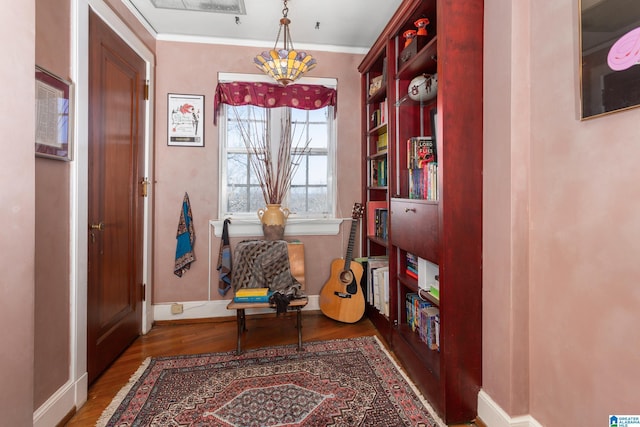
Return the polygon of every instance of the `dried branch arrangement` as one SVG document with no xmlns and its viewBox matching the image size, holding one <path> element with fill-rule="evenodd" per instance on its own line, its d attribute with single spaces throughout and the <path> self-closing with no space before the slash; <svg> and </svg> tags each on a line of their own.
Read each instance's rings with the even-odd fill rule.
<svg viewBox="0 0 640 427">
<path fill-rule="evenodd" d="M 296 134 L 296 130 L 289 120 L 285 119 L 281 121 L 280 141 L 277 147 L 277 154 L 274 154 L 274 148 L 271 136 L 266 125 L 267 114 L 266 109 L 248 108 L 249 114 L 248 120 L 241 120 L 235 105 L 234 110 L 242 139 L 249 153 L 250 162 L 261 188 L 266 204 L 281 204 L 289 191 L 294 176 L 304 155 L 308 154 L 310 139 L 304 139 L 306 132 L 302 131 Z M 261 117 L 257 117 L 259 112 L 263 113 Z"/>
</svg>

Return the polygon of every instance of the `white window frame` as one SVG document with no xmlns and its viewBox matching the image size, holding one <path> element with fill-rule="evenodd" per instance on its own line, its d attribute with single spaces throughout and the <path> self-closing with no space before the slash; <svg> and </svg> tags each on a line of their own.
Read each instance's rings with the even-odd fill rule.
<svg viewBox="0 0 640 427">
<path fill-rule="evenodd" d="M 336 151 L 337 141 L 337 125 L 335 119 L 330 130 L 333 135 L 333 142 L 328 145 L 328 167 L 331 173 L 328 173 L 327 190 L 330 208 L 330 212 L 324 216 L 290 215 L 285 228 L 285 236 L 292 235 L 338 235 L 342 219 L 335 216 L 337 200 L 336 181 L 337 155 Z M 221 236 L 224 218 L 231 218 L 230 232 L 231 236 L 262 236 L 262 229 L 257 214 L 241 213 L 226 215 L 223 201 L 226 196 L 227 171 L 226 166 L 226 146 L 223 142 L 226 137 L 226 120 L 222 117 L 218 119 L 219 143 L 219 172 L 220 170 L 218 193 L 218 220 L 211 220 L 210 224 L 216 236 Z M 218 82 L 225 82 L 240 81 L 273 83 L 272 79 L 265 75 L 229 73 L 218 73 Z M 309 78 L 303 77 L 296 83 L 319 85 L 333 88 L 337 88 L 337 80 L 329 78 Z"/>
</svg>

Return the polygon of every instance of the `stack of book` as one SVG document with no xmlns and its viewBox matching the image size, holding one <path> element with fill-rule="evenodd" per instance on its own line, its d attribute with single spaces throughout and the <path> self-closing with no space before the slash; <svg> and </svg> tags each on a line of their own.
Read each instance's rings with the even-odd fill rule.
<svg viewBox="0 0 640 427">
<path fill-rule="evenodd" d="M 419 320 L 419 335 L 422 341 L 432 350 L 439 350 L 439 327 L 440 323 L 439 312 L 439 307 L 428 306 L 420 309 Z"/>
<path fill-rule="evenodd" d="M 268 288 L 242 288 L 235 292 L 234 298 L 234 302 L 242 303 L 243 302 L 269 302 L 269 299 L 273 292 Z"/>
<path fill-rule="evenodd" d="M 427 307 L 432 307 L 433 305 L 430 301 L 424 300 L 416 293 L 407 293 L 405 297 L 405 304 L 407 324 L 414 331 L 418 331 L 420 324 L 420 314 L 421 310 Z"/>
<path fill-rule="evenodd" d="M 388 175 L 387 168 L 387 161 L 386 157 L 383 158 L 373 159 L 371 163 L 371 186 L 376 187 L 382 187 L 387 186 L 387 179 Z"/>
<path fill-rule="evenodd" d="M 383 200 L 384 201 L 371 201 L 367 202 L 367 235 L 378 237 L 385 239 L 387 238 L 388 220 L 388 208 L 387 202 Z"/>
<path fill-rule="evenodd" d="M 408 276 L 418 280 L 419 276 L 418 275 L 419 270 L 418 269 L 418 262 L 419 258 L 415 255 L 411 253 L 407 252 L 406 255 L 406 268 L 405 272 Z"/>
<path fill-rule="evenodd" d="M 389 316 L 389 261 L 388 256 L 384 255 L 378 256 L 369 256 L 367 262 L 367 303 L 378 310 L 382 314 Z"/>
<path fill-rule="evenodd" d="M 381 153 L 387 151 L 388 147 L 388 135 L 386 131 L 378 136 L 378 139 L 376 145 L 377 153 Z"/>
<path fill-rule="evenodd" d="M 421 137 L 412 137 L 407 140 L 407 167 L 409 170 L 409 198 L 415 199 L 438 200 L 438 196 L 437 171 L 438 167 L 437 158 L 437 150 L 435 140 L 429 136 L 423 136 Z"/>
</svg>

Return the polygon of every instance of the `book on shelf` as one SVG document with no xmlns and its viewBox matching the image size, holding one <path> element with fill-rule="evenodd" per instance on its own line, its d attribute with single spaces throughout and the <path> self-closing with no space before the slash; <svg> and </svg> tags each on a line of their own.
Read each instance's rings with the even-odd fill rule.
<svg viewBox="0 0 640 427">
<path fill-rule="evenodd" d="M 370 130 L 376 129 L 386 123 L 387 119 L 387 101 L 381 101 L 375 109 L 371 111 L 370 118 Z"/>
<path fill-rule="evenodd" d="M 418 257 L 413 254 L 409 252 L 406 252 L 405 257 L 406 264 L 405 273 L 408 277 L 418 280 Z"/>
<path fill-rule="evenodd" d="M 415 268 L 419 267 L 418 266 L 418 257 L 414 254 L 410 252 L 406 252 L 405 258 L 406 258 L 407 265 L 409 265 Z"/>
<path fill-rule="evenodd" d="M 382 187 L 387 186 L 387 161 L 386 157 L 381 159 L 376 159 L 378 172 L 378 181 L 377 186 L 381 186 Z"/>
<path fill-rule="evenodd" d="M 410 137 L 407 141 L 407 167 L 410 169 L 419 169 L 431 162 L 437 162 L 437 149 L 435 141 L 431 136 L 419 136 L 417 137 Z"/>
<path fill-rule="evenodd" d="M 439 352 L 440 346 L 440 316 L 439 314 L 435 317 L 434 321 L 435 327 L 435 333 L 436 347 Z"/>
<path fill-rule="evenodd" d="M 374 187 L 378 186 L 378 180 L 379 172 L 378 168 L 379 166 L 377 161 L 373 159 L 370 163 L 370 181 L 369 186 Z"/>
<path fill-rule="evenodd" d="M 383 313 L 386 317 L 390 317 L 390 311 L 389 307 L 390 303 L 390 296 L 389 289 L 390 281 L 389 283 L 390 273 L 388 265 L 387 267 L 383 269 L 383 282 L 384 288 L 383 286 L 384 292 L 383 300 L 384 306 L 383 304 L 384 309 Z"/>
<path fill-rule="evenodd" d="M 382 239 L 387 239 L 388 222 L 388 208 L 384 207 L 385 208 L 376 208 L 374 213 L 375 225 L 374 235 Z"/>
<path fill-rule="evenodd" d="M 387 162 L 386 158 L 377 158 L 370 161 L 371 165 L 371 174 L 370 185 L 373 187 L 383 187 L 387 185 Z"/>
<path fill-rule="evenodd" d="M 436 325 L 436 319 L 438 319 L 438 325 L 439 323 L 439 308 L 434 306 L 428 306 L 421 309 L 419 315 L 419 335 L 421 340 L 432 350 L 437 350 L 439 345 L 439 331 Z"/>
<path fill-rule="evenodd" d="M 388 264 L 386 266 L 382 266 L 377 268 L 372 271 L 373 277 L 373 282 L 374 302 L 373 306 L 382 314 L 388 317 L 389 315 L 389 267 Z"/>
<path fill-rule="evenodd" d="M 380 268 L 388 268 L 389 260 L 387 255 L 380 255 L 378 256 L 369 256 L 367 260 L 367 276 L 368 280 L 367 287 L 367 303 L 376 308 L 380 305 L 381 294 L 380 296 L 379 277 L 376 277 L 376 271 Z"/>
<path fill-rule="evenodd" d="M 367 224 L 367 235 L 372 236 L 377 236 L 376 231 L 377 222 L 376 221 L 377 217 L 377 213 L 379 209 L 387 209 L 387 201 L 367 201 L 367 210 L 366 214 Z"/>
<path fill-rule="evenodd" d="M 438 168 L 437 157 L 437 149 L 435 141 L 431 136 L 423 136 L 419 137 L 412 137 L 407 140 L 407 167 L 409 171 L 409 198 L 416 199 L 437 200 L 437 172 Z"/>
<path fill-rule="evenodd" d="M 388 148 L 388 136 L 387 132 L 386 132 L 379 134 L 376 145 L 377 152 L 382 152 L 387 150 Z"/>
<path fill-rule="evenodd" d="M 424 308 L 434 306 L 430 301 L 422 299 L 418 293 L 411 292 L 406 294 L 405 301 L 406 319 L 407 317 L 407 325 L 410 326 L 413 331 L 417 331 L 420 327 L 420 311 Z"/>
<path fill-rule="evenodd" d="M 405 257 L 406 263 L 406 267 L 405 272 L 408 276 L 413 278 L 417 280 L 419 271 L 418 268 L 418 257 L 410 252 L 406 252 Z"/>
<path fill-rule="evenodd" d="M 438 200 L 438 193 L 437 195 L 438 183 L 437 178 L 438 164 L 434 162 L 430 162 L 421 168 L 412 168 L 408 170 L 409 174 L 409 198 L 412 199 Z"/>
<path fill-rule="evenodd" d="M 407 325 L 413 328 L 414 313 L 415 299 L 418 298 L 417 293 L 410 292 L 405 295 L 405 307 L 406 321 Z"/>
</svg>

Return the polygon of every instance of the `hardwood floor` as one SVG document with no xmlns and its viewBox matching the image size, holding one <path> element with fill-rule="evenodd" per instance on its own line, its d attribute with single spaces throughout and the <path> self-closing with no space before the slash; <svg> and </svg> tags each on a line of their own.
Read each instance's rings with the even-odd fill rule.
<svg viewBox="0 0 640 427">
<path fill-rule="evenodd" d="M 130 377 L 147 357 L 231 351 L 235 350 L 237 334 L 235 317 L 230 317 L 180 323 L 164 323 L 155 325 L 149 333 L 138 338 L 89 389 L 87 401 L 65 425 L 69 427 L 80 427 L 93 426 L 108 405 L 117 393 L 128 381 Z M 243 339 L 243 350 L 266 346 L 292 344 L 297 343 L 297 330 L 295 326 L 295 313 L 290 313 L 284 316 L 277 317 L 273 314 L 248 316 L 247 321 L 248 330 Z M 382 339 L 370 321 L 366 318 L 354 324 L 347 324 L 334 321 L 317 312 L 303 312 L 303 342 L 376 335 Z M 476 424 L 469 424 L 465 426 L 476 426 Z"/>
</svg>

